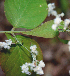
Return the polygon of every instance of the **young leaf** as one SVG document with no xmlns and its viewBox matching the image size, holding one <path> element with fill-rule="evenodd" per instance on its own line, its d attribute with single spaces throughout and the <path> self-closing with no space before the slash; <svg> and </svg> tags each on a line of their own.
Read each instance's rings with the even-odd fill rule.
<svg viewBox="0 0 70 76">
<path fill-rule="evenodd" d="M 4 72 L 5 72 L 6 76 L 30 76 L 25 74 L 26 74 L 21 72 L 21 67 L 20 66 L 21 66 L 27 62 L 28 63 L 28 62 L 32 62 L 32 58 L 30 52 L 29 51 L 30 51 L 31 42 L 32 44 L 37 46 L 37 51 L 38 51 L 37 60 L 42 60 L 43 58 L 42 58 L 42 52 L 41 52 L 41 49 L 39 48 L 39 45 L 33 39 L 28 38 L 19 35 L 16 36 L 17 40 L 19 40 L 19 42 L 23 44 L 23 46 L 21 46 L 20 44 L 16 44 L 16 47 L 14 47 L 14 45 L 11 47 L 11 49 L 9 50 L 10 52 L 7 54 L 7 51 L 6 54 L 4 53 L 1 62 L 2 63 L 1 66 L 3 69 Z M 35 76 L 39 76 L 39 75 L 35 75 Z M 34 76 L 34 74 L 32 75 L 31 76 Z M 26 47 L 26 48 L 23 48 Z M 25 46 L 23 47 L 23 46 Z M 26 48 L 28 48 L 26 49 Z M 27 49 L 29 49 L 27 50 Z M 11 37 L 10 37 L 11 38 Z M 5 50 L 6 51 L 6 50 Z M 29 51 L 28 50 L 29 50 Z"/>
<path fill-rule="evenodd" d="M 60 26 L 58 26 L 58 29 L 63 29 L 64 27 L 64 21 L 61 21 Z"/>
<path fill-rule="evenodd" d="M 52 28 L 53 23 L 54 23 L 53 20 L 49 21 L 38 27 L 30 31 L 26 31 L 25 33 L 25 30 L 23 34 L 25 34 L 35 36 L 47 38 L 54 38 L 54 37 L 59 35 L 59 32 L 58 31 L 54 31 Z"/>
<path fill-rule="evenodd" d="M 17 28 L 21 28 L 32 29 L 38 26 L 43 22 L 47 15 L 47 13 L 48 13 L 46 0 L 5 0 L 5 4 L 4 2 L 5 7 L 4 5 L 5 14 L 8 20 L 13 26 L 13 27 Z"/>
<path fill-rule="evenodd" d="M 63 43 L 66 44 L 67 44 L 69 40 L 60 39 L 58 36 L 58 40 Z"/>
</svg>

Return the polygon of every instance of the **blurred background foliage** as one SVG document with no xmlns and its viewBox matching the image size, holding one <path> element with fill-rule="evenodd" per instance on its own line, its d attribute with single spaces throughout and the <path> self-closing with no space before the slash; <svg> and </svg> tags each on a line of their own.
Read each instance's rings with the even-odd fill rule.
<svg viewBox="0 0 70 76">
<path fill-rule="evenodd" d="M 68 47 L 68 45 L 66 44 L 64 44 L 58 40 L 58 38 L 54 38 L 50 39 L 51 38 L 45 38 L 33 36 L 27 36 L 35 40 L 36 41 L 37 41 L 41 48 L 43 53 L 43 58 L 46 65 L 47 66 L 43 69 L 45 73 L 43 76 L 69 76 L 70 64 L 70 53 Z M 63 20 L 67 18 L 69 19 L 70 17 L 70 0 L 46 0 L 48 4 L 49 3 L 55 3 L 56 8 L 54 9 L 57 10 L 58 14 L 60 14 L 62 12 L 66 13 L 64 14 L 66 15 L 62 18 Z M 10 24 L 6 18 L 4 8 L 4 1 L 6 0 L 0 0 L 0 31 L 8 31 L 12 29 L 12 25 Z M 59 38 L 64 39 L 66 40 L 70 40 L 70 33 L 64 32 L 60 32 L 59 34 Z M 0 34 L 0 41 L 5 41 L 7 39 L 5 35 L 6 34 Z M 43 22 L 43 23 L 53 19 L 56 17 L 53 16 L 49 16 L 51 17 L 46 17 L 46 18 Z M 5 76 L 1 68 L 0 66 L 0 76 Z M 22 30 L 20 31 L 25 30 L 27 29 L 25 29 L 16 29 L 17 31 Z M 19 34 L 25 36 L 27 35 Z M 0 64 L 1 66 L 1 62 Z M 1 54 L 1 51 L 0 53 Z M 0 57 L 1 59 L 1 56 Z"/>
</svg>

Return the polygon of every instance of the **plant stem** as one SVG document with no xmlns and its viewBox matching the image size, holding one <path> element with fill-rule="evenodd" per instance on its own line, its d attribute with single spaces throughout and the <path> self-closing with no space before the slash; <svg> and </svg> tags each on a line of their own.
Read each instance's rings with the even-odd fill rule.
<svg viewBox="0 0 70 76">
<path fill-rule="evenodd" d="M 0 31 L 0 33 L 24 33 L 26 31 Z"/>
<path fill-rule="evenodd" d="M 24 33 L 28 31 L 26 31 L 0 31 L 0 33 L 23 33 L 26 34 Z M 59 30 L 59 32 L 64 32 L 64 30 Z M 66 32 L 70 32 L 70 30 L 65 30 Z"/>
</svg>

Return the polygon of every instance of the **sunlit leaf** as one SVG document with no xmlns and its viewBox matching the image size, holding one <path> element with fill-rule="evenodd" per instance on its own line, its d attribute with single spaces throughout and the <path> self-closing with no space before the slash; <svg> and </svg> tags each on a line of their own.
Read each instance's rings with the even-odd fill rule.
<svg viewBox="0 0 70 76">
<path fill-rule="evenodd" d="M 48 13 L 46 0 L 5 0 L 5 4 L 4 2 L 5 7 L 4 5 L 5 14 L 8 20 L 13 26 L 13 27 L 17 28 L 21 28 L 32 29 L 38 26 L 43 22 L 47 15 L 47 13 Z"/>
<path fill-rule="evenodd" d="M 54 23 L 52 19 L 51 21 L 49 21 L 38 27 L 30 31 L 26 31 L 26 33 L 24 30 L 23 34 L 35 36 L 39 37 L 50 38 L 54 38 L 54 37 L 59 35 L 59 34 L 58 30 L 54 31 L 52 28 L 53 23 Z"/>
</svg>

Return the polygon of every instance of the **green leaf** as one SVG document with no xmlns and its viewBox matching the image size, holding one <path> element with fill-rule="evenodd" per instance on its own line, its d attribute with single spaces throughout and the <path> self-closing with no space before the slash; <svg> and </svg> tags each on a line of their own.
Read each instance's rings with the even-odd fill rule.
<svg viewBox="0 0 70 76">
<path fill-rule="evenodd" d="M 59 32 L 58 31 L 54 31 L 52 28 L 52 26 L 54 23 L 52 19 L 51 21 L 49 21 L 38 27 L 30 31 L 24 31 L 23 34 L 31 35 L 34 36 L 47 38 L 54 38 L 54 37 L 59 35 Z"/>
<path fill-rule="evenodd" d="M 1 67 L 2 67 L 4 72 L 5 72 L 6 76 L 29 76 L 29 75 L 27 75 L 24 73 L 21 72 L 21 67 L 19 67 L 26 63 L 26 62 L 32 62 L 32 58 L 30 52 L 29 52 L 30 51 L 31 42 L 32 44 L 37 46 L 37 51 L 38 51 L 37 60 L 42 60 L 43 58 L 42 58 L 42 53 L 41 50 L 39 46 L 38 43 L 36 43 L 33 39 L 28 38 L 18 35 L 16 36 L 17 40 L 19 40 L 19 42 L 23 44 L 23 46 L 21 46 L 20 44 L 16 44 L 16 47 L 13 44 L 10 50 L 6 50 L 4 49 L 4 51 L 6 51 L 6 53 L 3 53 L 2 59 L 1 59 L 1 62 L 2 64 L 1 64 Z M 35 75 L 32 73 L 32 75 L 31 76 L 40 76 L 35 74 Z M 26 47 L 27 49 L 23 48 Z M 23 47 L 23 46 L 25 46 Z M 27 50 L 27 49 L 29 49 Z M 8 52 L 8 51 L 10 51 Z M 29 50 L 29 51 L 28 50 Z"/>
<path fill-rule="evenodd" d="M 58 40 L 63 43 L 66 44 L 67 44 L 69 40 L 65 40 L 58 37 Z"/>
<path fill-rule="evenodd" d="M 5 14 L 8 20 L 13 26 L 13 27 L 17 28 L 21 28 L 32 29 L 38 26 L 43 22 L 46 17 L 48 12 L 47 8 L 48 8 L 46 1 L 47 0 L 5 0 L 5 4 L 4 2 L 5 7 L 4 5 Z"/>
<path fill-rule="evenodd" d="M 58 26 L 58 29 L 63 29 L 64 27 L 64 21 L 61 21 L 60 26 Z"/>
<path fill-rule="evenodd" d="M 5 33 L 6 36 L 8 40 L 11 39 L 13 43 L 16 43 L 15 38 L 13 37 L 9 34 Z"/>
</svg>

